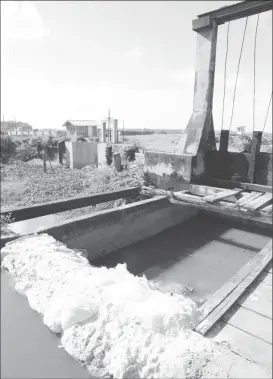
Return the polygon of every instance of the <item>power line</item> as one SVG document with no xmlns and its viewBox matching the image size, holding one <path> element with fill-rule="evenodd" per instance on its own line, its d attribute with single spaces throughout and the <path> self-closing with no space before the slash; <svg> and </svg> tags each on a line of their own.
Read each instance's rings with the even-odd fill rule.
<svg viewBox="0 0 273 379">
<path fill-rule="evenodd" d="M 238 65 L 237 70 L 236 78 L 235 83 L 234 91 L 233 95 L 232 110 L 231 118 L 230 123 L 229 132 L 231 129 L 232 124 L 234 109 L 235 99 L 237 84 L 238 77 L 240 65 L 243 48 L 245 37 L 246 30 L 248 21 L 248 16 L 246 19 L 244 31 L 243 38 L 241 46 L 241 48 Z"/>
<path fill-rule="evenodd" d="M 223 98 L 222 115 L 222 120 L 221 129 L 223 129 L 224 119 L 225 102 L 226 86 L 226 76 L 227 60 L 228 54 L 229 36 L 229 32 L 230 22 L 229 22 L 227 27 L 227 31 L 226 48 L 225 62 L 224 75 L 224 89 Z"/>
<path fill-rule="evenodd" d="M 260 14 L 258 14 L 257 20 L 255 33 L 254 48 L 254 75 L 253 92 L 253 132 L 255 129 L 255 111 L 256 93 L 256 49 L 257 33 L 258 29 L 259 19 Z"/>
<path fill-rule="evenodd" d="M 271 91 L 271 95 L 267 111 L 265 119 L 264 126 L 262 132 L 263 133 L 265 129 L 266 124 L 269 111 L 272 99 L 272 93 Z"/>
</svg>

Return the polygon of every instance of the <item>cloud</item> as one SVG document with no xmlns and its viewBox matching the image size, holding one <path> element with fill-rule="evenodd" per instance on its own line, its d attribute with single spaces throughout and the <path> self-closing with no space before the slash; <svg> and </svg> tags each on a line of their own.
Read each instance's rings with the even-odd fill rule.
<svg viewBox="0 0 273 379">
<path fill-rule="evenodd" d="M 25 2 L 5 1 L 1 1 L 1 43 L 4 48 L 8 45 L 10 41 L 37 41 L 50 34 L 50 29 L 45 25 L 43 20 L 36 7 L 32 2 Z"/>
<path fill-rule="evenodd" d="M 126 58 L 131 61 L 141 61 L 145 54 L 144 53 L 144 52 L 137 47 L 134 48 L 126 52 L 125 55 Z"/>
</svg>

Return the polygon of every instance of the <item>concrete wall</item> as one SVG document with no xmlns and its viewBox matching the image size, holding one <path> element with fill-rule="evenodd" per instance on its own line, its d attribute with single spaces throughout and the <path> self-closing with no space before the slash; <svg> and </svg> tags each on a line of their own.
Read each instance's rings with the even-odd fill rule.
<svg viewBox="0 0 273 379">
<path fill-rule="evenodd" d="M 226 180 L 230 180 L 233 175 L 237 174 L 242 177 L 242 181 L 246 181 L 248 175 L 249 163 L 252 158 L 250 153 L 224 152 L 215 151 L 207 153 L 206 158 L 206 171 L 207 177 L 212 178 L 216 178 Z M 263 185 L 272 185 L 272 154 L 264 153 L 259 153 L 257 159 L 257 163 L 255 173 L 255 183 Z"/>
<path fill-rule="evenodd" d="M 196 209 L 185 206 L 170 204 L 166 198 L 160 197 L 141 201 L 137 203 L 129 204 L 116 209 L 106 210 L 90 216 L 84 216 L 67 221 L 61 223 L 57 226 L 39 231 L 39 233 L 47 233 L 51 235 L 56 239 L 64 243 L 70 248 L 84 249 L 88 251 L 88 256 L 90 260 L 110 253 L 120 248 L 125 247 L 138 241 L 148 238 L 176 225 L 183 222 L 197 214 Z"/>
<path fill-rule="evenodd" d="M 107 143 L 106 143 L 101 142 L 97 144 L 97 152 L 98 166 L 103 166 L 107 165 L 106 155 L 106 151 Z"/>
<path fill-rule="evenodd" d="M 172 187 L 176 190 L 185 190 L 189 188 L 189 184 L 191 176 L 192 168 L 192 156 L 173 154 L 173 153 L 146 151 L 144 161 L 144 170 L 150 182 L 154 185 L 161 189 L 167 189 Z"/>
<path fill-rule="evenodd" d="M 66 142 L 66 155 L 67 159 L 66 163 L 67 167 L 72 168 L 80 168 L 84 167 L 88 165 L 97 164 L 97 143 L 95 142 L 73 142 L 69 141 L 71 142 Z"/>
</svg>

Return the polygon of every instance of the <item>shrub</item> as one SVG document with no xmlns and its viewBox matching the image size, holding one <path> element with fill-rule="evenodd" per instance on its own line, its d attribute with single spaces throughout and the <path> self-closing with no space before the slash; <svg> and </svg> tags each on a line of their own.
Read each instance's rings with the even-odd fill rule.
<svg viewBox="0 0 273 379">
<path fill-rule="evenodd" d="M 10 158 L 14 157 L 16 155 L 17 145 L 11 138 L 10 136 L 5 135 L 1 135 L 1 155 L 0 155 L 2 164 L 3 163 L 7 163 L 8 162 Z"/>
<path fill-rule="evenodd" d="M 135 154 L 139 152 L 140 145 L 137 141 L 132 144 L 125 147 L 124 152 L 124 159 L 130 162 L 135 160 Z"/>
<path fill-rule="evenodd" d="M 21 146 L 17 148 L 17 152 L 16 157 L 17 159 L 23 161 L 23 162 L 27 162 L 35 158 L 37 158 L 38 154 L 37 153 L 37 148 L 34 147 L 27 143 L 23 144 Z"/>
</svg>

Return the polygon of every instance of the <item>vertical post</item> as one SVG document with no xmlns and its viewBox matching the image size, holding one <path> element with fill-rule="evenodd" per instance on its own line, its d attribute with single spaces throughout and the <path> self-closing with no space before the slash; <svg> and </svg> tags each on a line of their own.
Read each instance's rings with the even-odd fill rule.
<svg viewBox="0 0 273 379">
<path fill-rule="evenodd" d="M 229 130 L 221 130 L 220 138 L 220 142 L 219 151 L 222 152 L 226 152 L 228 151 L 229 135 Z"/>
<path fill-rule="evenodd" d="M 43 159 L 43 163 L 44 173 L 46 173 L 46 158 L 45 151 L 44 149 Z"/>
<path fill-rule="evenodd" d="M 120 153 L 115 153 L 113 154 L 114 164 L 116 169 L 119 173 L 122 169 L 121 164 L 121 157 Z"/>
<path fill-rule="evenodd" d="M 105 143 L 106 141 L 106 122 L 103 122 L 102 125 L 102 135 L 101 142 Z"/>
<path fill-rule="evenodd" d="M 116 119 L 114 119 L 113 132 L 113 143 L 116 143 L 114 144 L 118 143 L 118 120 Z"/>
<path fill-rule="evenodd" d="M 252 138 L 251 151 L 251 157 L 249 162 L 248 175 L 248 179 L 250 183 L 255 183 L 255 179 L 256 163 L 257 157 L 260 152 L 261 143 L 262 137 L 262 132 L 260 131 L 254 131 L 253 134 Z"/>
</svg>

